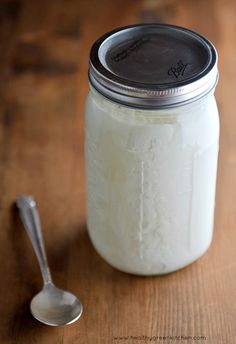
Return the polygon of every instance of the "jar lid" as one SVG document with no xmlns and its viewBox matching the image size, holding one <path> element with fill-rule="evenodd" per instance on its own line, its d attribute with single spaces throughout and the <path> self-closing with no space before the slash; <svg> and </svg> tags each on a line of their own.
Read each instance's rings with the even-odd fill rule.
<svg viewBox="0 0 236 344">
<path fill-rule="evenodd" d="M 217 59 L 217 53 L 212 43 L 200 35 L 185 28 L 162 24 L 140 24 L 119 28 L 104 35 L 93 44 L 90 55 L 89 80 L 95 89 L 106 97 L 117 102 L 134 107 L 149 108 L 159 108 L 175 106 L 197 99 L 214 89 L 218 80 Z"/>
</svg>

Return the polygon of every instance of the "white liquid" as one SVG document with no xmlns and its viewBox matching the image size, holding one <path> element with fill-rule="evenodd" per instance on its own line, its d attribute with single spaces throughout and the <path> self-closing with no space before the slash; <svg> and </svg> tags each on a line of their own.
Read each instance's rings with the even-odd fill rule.
<svg viewBox="0 0 236 344">
<path fill-rule="evenodd" d="M 178 108 L 163 110 L 137 110 L 113 103 L 92 90 L 88 99 L 86 109 L 86 150 L 87 172 L 88 229 L 90 237 L 96 249 L 105 260 L 113 266 L 121 270 L 132 273 L 146 275 L 167 273 L 188 265 L 202 255 L 210 245 L 212 236 L 218 149 L 219 125 L 217 108 L 213 94 L 196 102 Z"/>
</svg>

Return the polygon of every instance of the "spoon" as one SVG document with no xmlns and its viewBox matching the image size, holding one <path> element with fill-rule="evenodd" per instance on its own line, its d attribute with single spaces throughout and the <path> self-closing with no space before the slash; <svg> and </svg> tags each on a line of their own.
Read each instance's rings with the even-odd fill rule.
<svg viewBox="0 0 236 344">
<path fill-rule="evenodd" d="M 27 232 L 32 244 L 38 260 L 42 274 L 44 285 L 41 291 L 32 299 L 30 307 L 32 315 L 39 321 L 45 324 L 53 326 L 59 326 L 73 323 L 81 316 L 83 309 L 82 305 L 78 299 L 73 294 L 55 287 L 52 281 L 51 274 L 48 266 L 41 229 L 39 216 L 36 208 L 36 204 L 33 198 L 29 196 L 22 196 L 17 198 L 16 204 L 19 209 L 21 219 Z"/>
</svg>

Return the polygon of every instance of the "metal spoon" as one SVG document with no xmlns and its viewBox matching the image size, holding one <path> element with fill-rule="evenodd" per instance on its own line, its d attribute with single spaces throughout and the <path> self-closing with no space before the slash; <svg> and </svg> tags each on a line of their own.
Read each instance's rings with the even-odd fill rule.
<svg viewBox="0 0 236 344">
<path fill-rule="evenodd" d="M 39 217 L 36 207 L 36 204 L 33 198 L 29 196 L 21 196 L 16 200 L 16 204 L 19 209 L 21 219 L 28 234 L 39 262 L 40 267 L 44 283 L 43 289 L 32 299 L 30 307 L 32 315 L 41 322 L 48 325 L 55 326 L 70 324 L 77 320 L 81 316 L 83 309 L 82 305 L 78 299 L 72 294 L 63 290 L 56 288 L 53 283 L 48 265 L 44 246 Z"/>
</svg>

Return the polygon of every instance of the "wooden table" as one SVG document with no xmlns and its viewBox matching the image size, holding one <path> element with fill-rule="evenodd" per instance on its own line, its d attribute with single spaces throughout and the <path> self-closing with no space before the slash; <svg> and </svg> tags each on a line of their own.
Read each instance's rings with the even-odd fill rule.
<svg viewBox="0 0 236 344">
<path fill-rule="evenodd" d="M 1 272 L 0 295 L 0 344 L 42 344 L 67 343 L 71 344 L 150 343 L 172 343 L 176 342 L 193 343 L 230 344 L 236 343 L 236 186 L 236 93 L 235 89 L 236 79 L 236 1 L 174 0 L 99 0 L 50 0 L 0 1 L 0 216 L 0 268 Z M 113 28 L 133 23 L 157 21 L 185 26 L 205 35 L 217 46 L 219 53 L 220 81 L 216 93 L 221 116 L 221 137 L 214 238 L 212 246 L 204 256 L 191 266 L 166 276 L 146 278 L 133 276 L 116 271 L 104 262 L 93 249 L 86 231 L 83 142 L 83 108 L 87 90 L 87 71 L 89 47 L 98 36 Z M 63 328 L 51 328 L 40 324 L 31 317 L 29 310 L 29 301 L 42 285 L 39 269 L 27 236 L 20 223 L 13 203 L 18 194 L 33 194 L 38 202 L 49 260 L 56 285 L 69 290 L 79 296 L 84 306 L 84 314 L 79 322 Z M 156 336 L 206 336 L 200 340 L 186 339 L 182 340 L 160 339 Z"/>
</svg>

